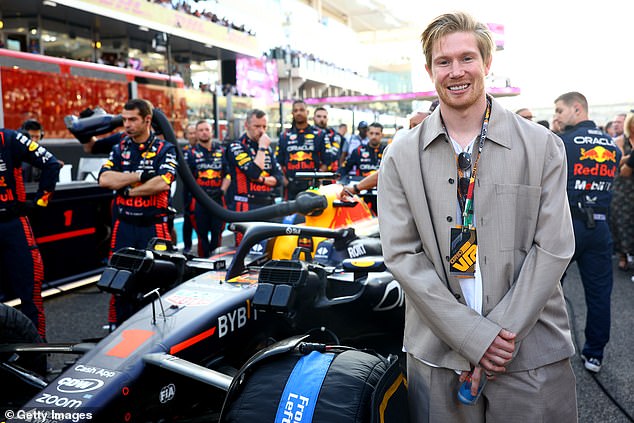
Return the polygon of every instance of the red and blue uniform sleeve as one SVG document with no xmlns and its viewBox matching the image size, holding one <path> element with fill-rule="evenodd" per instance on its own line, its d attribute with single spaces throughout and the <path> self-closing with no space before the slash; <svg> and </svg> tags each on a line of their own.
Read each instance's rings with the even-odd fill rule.
<svg viewBox="0 0 634 423">
<path fill-rule="evenodd" d="M 270 175 L 274 177 L 277 181 L 277 185 L 279 186 L 283 181 L 283 173 L 281 168 L 279 164 L 273 155 L 271 155 L 271 166 Z"/>
<path fill-rule="evenodd" d="M 113 147 L 110 152 L 108 160 L 103 164 L 99 173 L 99 177 L 103 173 L 107 171 L 116 171 L 120 172 L 123 170 L 122 168 L 121 147 L 121 143 Z"/>
<path fill-rule="evenodd" d="M 36 191 L 35 200 L 36 204 L 40 206 L 47 206 L 50 197 L 55 189 L 61 166 L 55 157 L 45 148 L 19 132 L 11 131 L 15 134 L 12 138 L 15 147 L 14 151 L 18 154 L 17 160 L 13 163 L 26 162 L 37 168 L 41 169 L 41 174 L 37 192 Z"/>
<path fill-rule="evenodd" d="M 326 164 L 331 167 L 329 168 L 335 172 L 338 168 L 338 163 L 340 155 L 341 141 L 341 137 L 338 133 L 333 130 L 329 130 L 329 145 L 327 151 L 327 160 Z"/>
<path fill-rule="evenodd" d="M 325 130 L 319 130 L 316 139 L 316 143 L 315 148 L 318 154 L 317 153 L 318 160 L 315 160 L 315 165 L 317 171 L 321 164 L 329 165 L 332 161 L 331 159 L 330 152 L 332 148 L 330 139 L 327 135 Z"/>
<path fill-rule="evenodd" d="M 346 175 L 351 171 L 354 166 L 357 166 L 357 176 L 359 173 L 358 168 L 360 164 L 360 153 L 361 147 L 359 147 L 355 149 L 347 160 L 343 169 L 342 175 Z"/>
<path fill-rule="evenodd" d="M 230 166 L 232 166 L 240 170 L 251 180 L 258 180 L 262 174 L 262 170 L 253 160 L 248 151 L 244 147 L 240 141 L 231 143 L 227 152 L 227 158 Z"/>
<path fill-rule="evenodd" d="M 287 133 L 285 132 L 280 136 L 276 150 L 276 154 L 275 154 L 277 161 L 281 167 L 285 167 L 288 163 L 288 155 L 287 148 L 288 146 Z"/>
<path fill-rule="evenodd" d="M 165 182 L 169 185 L 175 180 L 178 167 L 175 147 L 173 144 L 163 141 L 163 145 L 159 153 L 161 158 L 158 161 L 158 165 L 157 174 L 161 176 Z"/>
<path fill-rule="evenodd" d="M 231 170 L 228 159 L 228 149 L 223 146 L 222 149 L 222 159 L 223 173 L 223 177 L 224 179 L 227 175 L 231 175 Z"/>
</svg>

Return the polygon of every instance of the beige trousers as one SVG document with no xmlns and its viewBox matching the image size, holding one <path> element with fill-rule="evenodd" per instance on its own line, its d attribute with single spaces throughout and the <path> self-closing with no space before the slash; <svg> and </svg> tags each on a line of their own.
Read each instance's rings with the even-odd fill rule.
<svg viewBox="0 0 634 423">
<path fill-rule="evenodd" d="M 453 370 L 428 366 L 408 353 L 407 361 L 409 402 L 411 421 L 415 423 L 497 423 L 518 422 L 527 423 L 538 422 L 577 423 L 576 381 L 569 359 L 564 360 L 532 370 L 516 372 L 496 376 L 495 380 L 489 380 L 476 404 L 471 406 L 464 405 L 458 401 L 459 375 Z"/>
</svg>

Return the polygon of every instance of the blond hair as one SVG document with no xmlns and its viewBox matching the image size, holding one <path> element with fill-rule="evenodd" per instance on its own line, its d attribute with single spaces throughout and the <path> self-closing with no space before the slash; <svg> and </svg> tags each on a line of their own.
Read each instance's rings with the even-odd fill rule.
<svg viewBox="0 0 634 423">
<path fill-rule="evenodd" d="M 430 23 L 421 35 L 422 48 L 425 56 L 427 66 L 431 68 L 432 62 L 432 51 L 435 44 L 443 37 L 450 34 L 458 32 L 471 32 L 475 35 L 479 50 L 483 60 L 486 64 L 492 58 L 492 54 L 494 50 L 494 44 L 491 33 L 486 25 L 477 21 L 471 16 L 464 12 L 453 12 L 438 16 Z"/>
</svg>

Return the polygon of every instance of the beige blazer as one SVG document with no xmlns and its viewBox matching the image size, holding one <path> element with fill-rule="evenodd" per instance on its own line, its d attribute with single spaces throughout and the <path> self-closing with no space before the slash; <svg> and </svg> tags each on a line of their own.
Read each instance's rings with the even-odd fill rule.
<svg viewBox="0 0 634 423">
<path fill-rule="evenodd" d="M 378 188 L 378 206 L 381 240 L 387 266 L 401 284 L 406 294 L 406 316 L 404 346 L 408 352 L 419 358 L 442 367 L 464 370 L 478 362 L 501 329 L 505 328 L 518 334 L 515 358 L 508 367 L 510 371 L 536 368 L 571 356 L 574 351 L 560 279 L 574 251 L 574 236 L 566 192 L 566 164 L 564 144 L 552 132 L 505 109 L 494 100 L 487 137 L 479 163 L 474 195 L 474 205 L 478 242 L 478 254 L 483 284 L 483 316 L 466 306 L 458 279 L 449 275 L 448 265 L 450 228 L 456 225 L 456 198 L 457 171 L 455 153 L 443 130 L 438 110 L 388 149 L 381 164 Z"/>
</svg>

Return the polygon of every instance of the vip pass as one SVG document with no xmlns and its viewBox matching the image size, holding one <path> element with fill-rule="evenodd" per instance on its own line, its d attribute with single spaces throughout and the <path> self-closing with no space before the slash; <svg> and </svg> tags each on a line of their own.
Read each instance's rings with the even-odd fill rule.
<svg viewBox="0 0 634 423">
<path fill-rule="evenodd" d="M 19 409 L 17 410 L 6 410 L 3 417 L 8 420 L 28 422 L 31 423 L 49 423 L 67 421 L 78 423 L 92 420 L 93 414 L 89 412 L 63 412 L 52 410 L 40 410 L 36 409 L 26 410 Z"/>
</svg>

